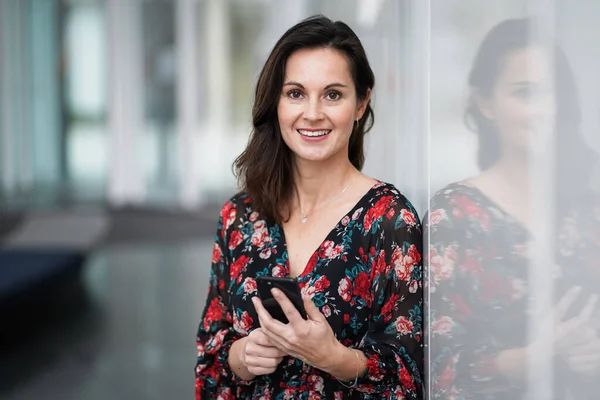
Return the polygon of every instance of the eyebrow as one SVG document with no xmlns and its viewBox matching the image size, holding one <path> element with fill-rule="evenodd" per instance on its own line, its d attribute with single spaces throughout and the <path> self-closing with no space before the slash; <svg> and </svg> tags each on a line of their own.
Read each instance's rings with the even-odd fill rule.
<svg viewBox="0 0 600 400">
<path fill-rule="evenodd" d="M 293 81 L 289 81 L 283 84 L 284 88 L 286 86 L 296 86 L 302 89 L 305 89 L 303 85 L 297 82 Z M 340 87 L 345 88 L 348 86 L 347 85 L 340 83 L 335 82 L 335 83 L 328 84 L 324 89 L 325 90 L 329 89 L 333 87 Z"/>
</svg>

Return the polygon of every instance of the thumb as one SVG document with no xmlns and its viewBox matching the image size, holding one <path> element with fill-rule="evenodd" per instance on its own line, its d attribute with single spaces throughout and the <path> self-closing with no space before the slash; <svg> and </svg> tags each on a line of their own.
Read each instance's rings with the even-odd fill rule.
<svg viewBox="0 0 600 400">
<path fill-rule="evenodd" d="M 324 319 L 323 315 L 318 308 L 313 302 L 311 298 L 305 295 L 303 295 L 303 301 L 306 312 L 309 319 L 312 320 L 318 321 Z"/>
</svg>

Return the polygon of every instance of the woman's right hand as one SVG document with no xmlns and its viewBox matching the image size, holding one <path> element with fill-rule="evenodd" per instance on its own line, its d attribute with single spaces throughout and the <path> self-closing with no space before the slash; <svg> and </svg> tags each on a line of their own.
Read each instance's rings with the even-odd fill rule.
<svg viewBox="0 0 600 400">
<path fill-rule="evenodd" d="M 249 372 L 255 376 L 266 375 L 274 372 L 286 354 L 277 348 L 271 345 L 270 341 L 262 330 L 262 328 L 257 328 L 250 333 L 245 342 L 243 352 L 243 358 L 244 364 Z"/>
<path fill-rule="evenodd" d="M 271 345 L 269 340 L 260 327 L 251 332 L 248 336 L 238 340 L 233 343 L 229 353 L 228 362 L 233 372 L 242 379 L 248 381 L 253 379 L 257 376 L 273 373 L 286 354 L 277 348 Z"/>
</svg>

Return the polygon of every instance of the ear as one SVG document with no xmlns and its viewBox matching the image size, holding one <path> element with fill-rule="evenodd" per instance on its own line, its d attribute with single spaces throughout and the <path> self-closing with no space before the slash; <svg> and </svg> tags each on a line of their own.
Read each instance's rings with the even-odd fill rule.
<svg viewBox="0 0 600 400">
<path fill-rule="evenodd" d="M 356 115 L 356 120 L 360 120 L 363 116 L 369 103 L 371 96 L 371 89 L 367 89 L 366 95 L 364 99 L 360 100 L 359 101 L 357 106 Z"/>
<path fill-rule="evenodd" d="M 474 104 L 484 117 L 490 120 L 495 120 L 495 116 L 492 110 L 491 103 L 489 99 L 481 94 L 481 93 L 478 89 L 472 88 L 470 91 L 471 98 Z"/>
</svg>

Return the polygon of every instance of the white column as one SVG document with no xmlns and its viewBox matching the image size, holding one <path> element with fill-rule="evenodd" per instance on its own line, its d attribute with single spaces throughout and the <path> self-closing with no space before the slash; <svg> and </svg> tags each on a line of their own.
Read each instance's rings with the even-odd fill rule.
<svg viewBox="0 0 600 400">
<path fill-rule="evenodd" d="M 207 76 L 207 100 L 206 104 L 209 123 L 211 133 L 224 137 L 231 126 L 232 90 L 230 46 L 231 40 L 230 33 L 231 29 L 229 18 L 229 0 L 206 0 L 204 24 L 205 28 L 204 33 L 207 52 L 206 56 Z"/>
<path fill-rule="evenodd" d="M 197 0 L 178 0 L 176 4 L 176 25 L 177 69 L 177 136 L 179 195 L 180 206 L 187 209 L 192 209 L 200 205 L 202 201 L 202 187 L 198 171 L 198 158 L 195 154 L 195 150 L 199 148 L 199 142 L 201 138 L 201 131 L 199 123 L 200 100 L 198 39 L 199 37 Z"/>
<path fill-rule="evenodd" d="M 142 129 L 143 83 L 141 20 L 141 5 L 139 0 L 106 0 L 109 40 L 109 75 L 110 89 L 109 116 L 108 121 L 109 149 L 108 199 L 111 204 L 119 205 L 143 202 L 145 195 L 145 184 L 142 173 L 140 151 Z"/>
</svg>

